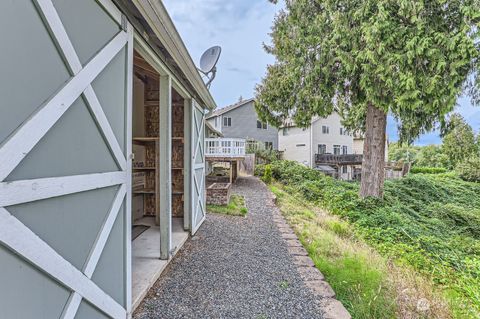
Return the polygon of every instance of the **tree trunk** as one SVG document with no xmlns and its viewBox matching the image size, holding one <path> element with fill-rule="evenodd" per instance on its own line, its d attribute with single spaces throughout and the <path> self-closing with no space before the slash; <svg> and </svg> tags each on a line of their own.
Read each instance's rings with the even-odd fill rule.
<svg viewBox="0 0 480 319">
<path fill-rule="evenodd" d="M 386 124 L 387 114 L 382 110 L 369 103 L 367 108 L 366 129 L 364 142 L 363 159 L 361 177 L 361 181 L 360 196 L 363 198 L 370 196 L 379 198 L 383 197 L 383 192 L 385 171 L 385 154 L 386 132 Z"/>
</svg>

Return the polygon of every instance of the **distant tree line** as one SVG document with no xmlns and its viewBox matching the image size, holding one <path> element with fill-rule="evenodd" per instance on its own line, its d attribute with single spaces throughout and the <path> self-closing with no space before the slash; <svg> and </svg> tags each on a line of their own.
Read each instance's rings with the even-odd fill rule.
<svg viewBox="0 0 480 319">
<path fill-rule="evenodd" d="M 400 143 L 391 143 L 389 146 L 389 160 L 394 162 L 403 163 L 407 162 L 418 168 L 444 168 L 448 170 L 456 170 L 463 179 L 474 181 L 480 180 L 480 132 L 476 136 L 473 129 L 464 119 L 461 115 L 455 113 L 451 116 L 442 129 L 441 135 L 442 139 L 442 144 L 425 146 L 403 145 Z"/>
</svg>

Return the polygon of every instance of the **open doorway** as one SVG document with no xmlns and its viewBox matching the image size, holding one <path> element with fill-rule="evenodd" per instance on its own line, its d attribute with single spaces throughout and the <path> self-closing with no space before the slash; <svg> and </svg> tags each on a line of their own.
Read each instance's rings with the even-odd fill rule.
<svg viewBox="0 0 480 319">
<path fill-rule="evenodd" d="M 188 232 L 184 230 L 185 184 L 185 136 L 184 132 L 185 120 L 184 98 L 173 89 L 168 87 L 168 91 L 161 90 L 161 81 L 166 80 L 157 71 L 139 52 L 135 51 L 133 67 L 132 148 L 133 153 L 132 168 L 132 300 L 134 309 L 159 277 L 170 259 L 188 238 Z M 161 127 L 165 123 L 163 116 L 168 117 L 171 122 L 169 127 Z M 163 252 L 165 240 L 168 242 L 167 253 Z M 168 107 L 167 102 L 171 103 L 171 112 Z M 172 186 L 167 187 L 169 179 Z"/>
</svg>

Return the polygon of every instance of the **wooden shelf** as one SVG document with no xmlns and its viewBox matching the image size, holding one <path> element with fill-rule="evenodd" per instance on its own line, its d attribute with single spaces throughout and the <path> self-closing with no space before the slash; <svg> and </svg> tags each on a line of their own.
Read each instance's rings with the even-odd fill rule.
<svg viewBox="0 0 480 319">
<path fill-rule="evenodd" d="M 133 190 L 133 193 L 136 194 L 156 194 L 156 192 L 154 188 L 142 188 L 144 189 L 139 189 Z"/>
<path fill-rule="evenodd" d="M 182 170 L 185 168 L 181 167 L 173 167 L 172 170 Z"/>
<path fill-rule="evenodd" d="M 136 137 L 132 139 L 134 140 L 132 141 L 137 142 L 145 142 L 143 143 L 151 142 L 155 142 L 159 140 L 159 138 L 157 137 Z"/>
<path fill-rule="evenodd" d="M 184 193 L 185 192 L 172 191 L 172 195 L 183 195 Z"/>
<path fill-rule="evenodd" d="M 144 101 L 144 106 L 159 106 L 159 101 L 149 100 L 151 101 Z"/>
<path fill-rule="evenodd" d="M 179 142 L 184 143 L 184 137 L 172 137 L 172 140 L 175 141 Z"/>
<path fill-rule="evenodd" d="M 138 171 L 153 170 L 157 169 L 154 167 L 134 167 L 132 168 L 135 172 L 135 170 Z"/>
</svg>

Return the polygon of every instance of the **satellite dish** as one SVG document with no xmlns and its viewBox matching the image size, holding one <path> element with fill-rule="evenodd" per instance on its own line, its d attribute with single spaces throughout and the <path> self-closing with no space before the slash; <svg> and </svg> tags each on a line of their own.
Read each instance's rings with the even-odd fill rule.
<svg viewBox="0 0 480 319">
<path fill-rule="evenodd" d="M 221 46 L 213 46 L 204 52 L 201 57 L 200 62 L 200 66 L 199 71 L 203 73 L 208 79 L 206 84 L 207 88 L 209 88 L 216 75 L 216 64 L 217 64 L 221 54 Z"/>
</svg>

